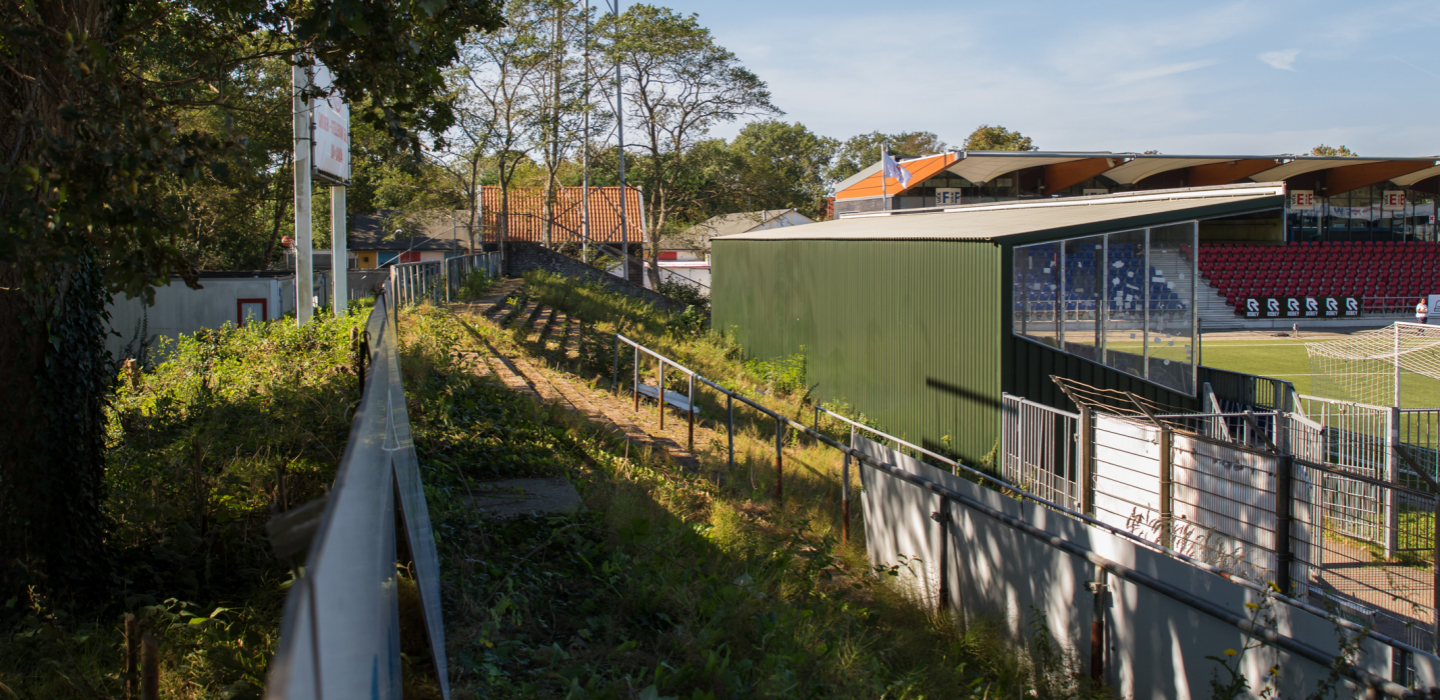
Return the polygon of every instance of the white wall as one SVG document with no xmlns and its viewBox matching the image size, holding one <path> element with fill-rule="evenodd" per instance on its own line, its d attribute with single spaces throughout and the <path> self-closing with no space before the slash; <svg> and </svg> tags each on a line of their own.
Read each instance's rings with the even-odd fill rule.
<svg viewBox="0 0 1440 700">
<path fill-rule="evenodd" d="M 189 289 L 182 280 L 174 279 L 167 285 L 155 288 L 155 304 L 147 309 L 142 298 L 130 298 L 122 293 L 114 296 L 107 308 L 111 316 L 109 328 L 120 335 L 107 337 L 107 350 L 116 358 L 135 338 L 138 324 L 144 317 L 150 340 L 162 336 L 173 338 L 181 334 L 190 334 L 202 328 L 218 328 L 227 322 L 234 326 L 238 322 L 237 300 L 242 299 L 267 299 L 267 318 L 274 320 L 295 309 L 294 278 L 255 277 L 245 278 L 200 279 L 201 289 Z"/>
<path fill-rule="evenodd" d="M 948 572 L 951 606 L 969 619 L 987 615 L 1003 620 L 1014 638 L 1028 637 L 1033 607 L 1044 611 L 1051 634 L 1087 670 L 1094 597 L 1084 585 L 1095 577 L 1095 566 L 974 510 L 950 503 Z M 1243 649 L 1247 638 L 1239 629 L 1150 589 L 1109 576 L 1110 594 L 1105 614 L 1107 642 L 1106 681 L 1124 698 L 1210 698 L 1209 682 L 1221 668 L 1206 656 L 1222 656 L 1225 649 Z M 1258 593 L 1057 512 L 1016 500 L 910 458 L 862 437 L 856 446 L 869 455 L 929 479 L 1002 512 L 1245 616 L 1245 602 L 1259 602 Z M 933 603 L 938 595 L 940 525 L 928 517 L 942 506 L 938 495 L 865 466 L 860 466 L 867 547 L 872 564 L 897 565 L 902 554 L 921 559 L 910 582 L 918 596 Z M 1246 653 L 1241 667 L 1256 691 L 1263 686 L 1257 681 L 1273 663 L 1282 667 L 1277 697 L 1308 697 L 1328 672 L 1323 666 L 1267 646 Z M 1334 623 L 1304 611 L 1273 603 L 1278 631 L 1330 653 L 1339 653 Z M 1390 678 L 1391 648 L 1368 640 L 1363 643 L 1359 666 L 1382 677 Z M 1422 687 L 1435 687 L 1440 659 L 1425 653 L 1412 660 Z"/>
</svg>

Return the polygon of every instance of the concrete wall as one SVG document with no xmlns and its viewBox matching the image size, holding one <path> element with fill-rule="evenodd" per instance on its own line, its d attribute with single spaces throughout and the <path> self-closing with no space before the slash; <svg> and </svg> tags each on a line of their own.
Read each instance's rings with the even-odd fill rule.
<svg viewBox="0 0 1440 700">
<path fill-rule="evenodd" d="M 155 289 L 155 304 L 147 308 L 141 298 L 131 298 L 123 294 L 116 294 L 107 308 L 111 316 L 109 328 L 119 335 L 107 336 L 107 350 L 117 358 L 128 345 L 136 344 L 137 333 L 142 324 L 147 327 L 150 343 L 160 336 L 173 338 L 181 334 L 191 334 L 202 328 L 218 328 L 227 323 L 234 325 L 238 322 L 238 299 L 265 299 L 267 319 L 273 320 L 294 311 L 295 299 L 293 278 L 275 277 L 237 277 L 233 278 L 204 278 L 199 281 L 203 289 L 191 289 L 178 279 L 172 279 L 169 284 Z"/>
<path fill-rule="evenodd" d="M 1095 566 L 958 503 L 949 504 L 948 541 L 949 605 L 969 620 L 985 617 L 1001 620 L 1015 640 L 1028 638 L 1035 609 L 1044 613 L 1050 634 L 1083 670 L 1089 667 L 1089 632 L 1095 606 L 1085 583 L 1095 578 Z M 1106 682 L 1123 698 L 1210 698 L 1209 683 L 1221 667 L 1205 656 L 1223 656 L 1225 649 L 1243 650 L 1248 639 L 1239 629 L 1147 588 L 1110 576 L 1110 592 L 1105 602 Z M 1247 617 L 1246 602 L 1262 603 L 1254 591 L 1059 513 L 1011 498 L 915 460 L 861 437 L 856 446 L 867 454 L 934 481 L 993 508 Z M 940 525 L 928 517 L 943 507 L 940 495 L 860 465 L 866 546 L 872 564 L 891 566 L 907 558 L 919 558 L 900 576 L 918 598 L 934 605 L 939 596 Z M 1260 679 L 1273 664 L 1281 667 L 1276 697 L 1309 697 L 1329 672 L 1323 666 L 1267 646 L 1245 652 L 1240 669 L 1250 679 L 1253 694 L 1263 688 Z M 1310 613 L 1271 602 L 1277 631 L 1334 654 L 1339 652 L 1335 624 Z M 1390 677 L 1392 648 L 1373 641 L 1364 641 L 1358 665 L 1382 677 Z M 1427 653 L 1412 658 L 1420 687 L 1435 687 L 1440 660 Z M 1339 697 L 1358 695 L 1353 689 L 1340 691 Z"/>
<path fill-rule="evenodd" d="M 509 267 L 508 274 L 517 277 L 532 269 L 538 269 L 570 277 L 601 281 L 613 291 L 641 299 L 654 304 L 660 308 L 683 310 L 683 306 L 658 293 L 627 281 L 620 277 L 570 257 L 546 248 L 537 242 L 512 241 L 505 243 Z"/>
</svg>

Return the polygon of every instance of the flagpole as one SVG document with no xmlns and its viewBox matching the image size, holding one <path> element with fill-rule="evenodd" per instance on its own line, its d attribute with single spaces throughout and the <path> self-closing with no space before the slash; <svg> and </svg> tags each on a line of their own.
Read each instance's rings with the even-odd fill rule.
<svg viewBox="0 0 1440 700">
<path fill-rule="evenodd" d="M 882 187 L 882 201 L 884 206 L 884 210 L 890 210 L 890 203 L 888 197 L 888 187 L 885 164 L 888 157 L 888 145 L 882 143 L 882 159 L 881 163 L 882 167 L 881 171 Z"/>
</svg>

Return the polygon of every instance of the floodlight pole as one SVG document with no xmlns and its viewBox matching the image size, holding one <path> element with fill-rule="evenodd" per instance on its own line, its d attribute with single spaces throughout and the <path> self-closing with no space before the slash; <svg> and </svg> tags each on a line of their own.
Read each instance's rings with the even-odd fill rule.
<svg viewBox="0 0 1440 700">
<path fill-rule="evenodd" d="M 630 258 L 628 254 L 628 223 L 626 207 L 627 191 L 625 164 L 625 152 L 623 118 L 623 84 L 622 65 L 618 50 L 615 59 L 615 113 L 617 121 L 618 161 L 618 173 L 620 185 L 620 225 L 622 241 L 622 262 L 624 269 L 624 279 L 630 281 Z M 618 26 L 619 18 L 619 0 L 609 0 L 611 12 Z"/>
<path fill-rule="evenodd" d="M 590 223 L 588 207 L 589 184 L 588 165 L 588 156 L 590 125 L 590 95 L 592 71 L 590 60 L 590 35 L 591 25 L 589 0 L 584 3 L 585 20 L 584 29 L 584 70 L 585 76 L 583 102 L 582 154 L 582 261 L 589 263 L 588 246 L 590 235 Z"/>
</svg>

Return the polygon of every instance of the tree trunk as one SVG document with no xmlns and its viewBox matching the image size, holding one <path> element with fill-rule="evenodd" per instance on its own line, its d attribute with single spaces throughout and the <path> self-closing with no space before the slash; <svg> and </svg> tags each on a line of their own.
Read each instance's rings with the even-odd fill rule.
<svg viewBox="0 0 1440 700">
<path fill-rule="evenodd" d="M 49 225 L 27 217 L 54 202 L 54 192 L 43 186 L 26 193 L 7 187 L 0 189 L 0 233 L 17 233 L 21 242 L 0 264 L 0 427 L 0 597 L 23 596 L 28 585 L 49 593 L 100 593 L 108 582 L 108 560 L 103 549 L 104 518 L 102 512 L 105 429 L 102 410 L 113 367 L 104 351 L 106 295 L 94 246 L 62 216 L 48 217 Z M 66 138 L 73 128 L 58 113 L 77 85 L 64 62 L 23 50 L 7 56 L 0 86 L 0 159 L 0 172 L 31 164 L 46 169 L 47 138 Z M 35 5 L 42 27 L 56 33 L 77 29 L 100 37 L 107 23 L 108 4 L 102 0 L 53 0 Z M 38 253 L 48 248 L 79 251 L 68 263 L 44 262 Z"/>
</svg>

